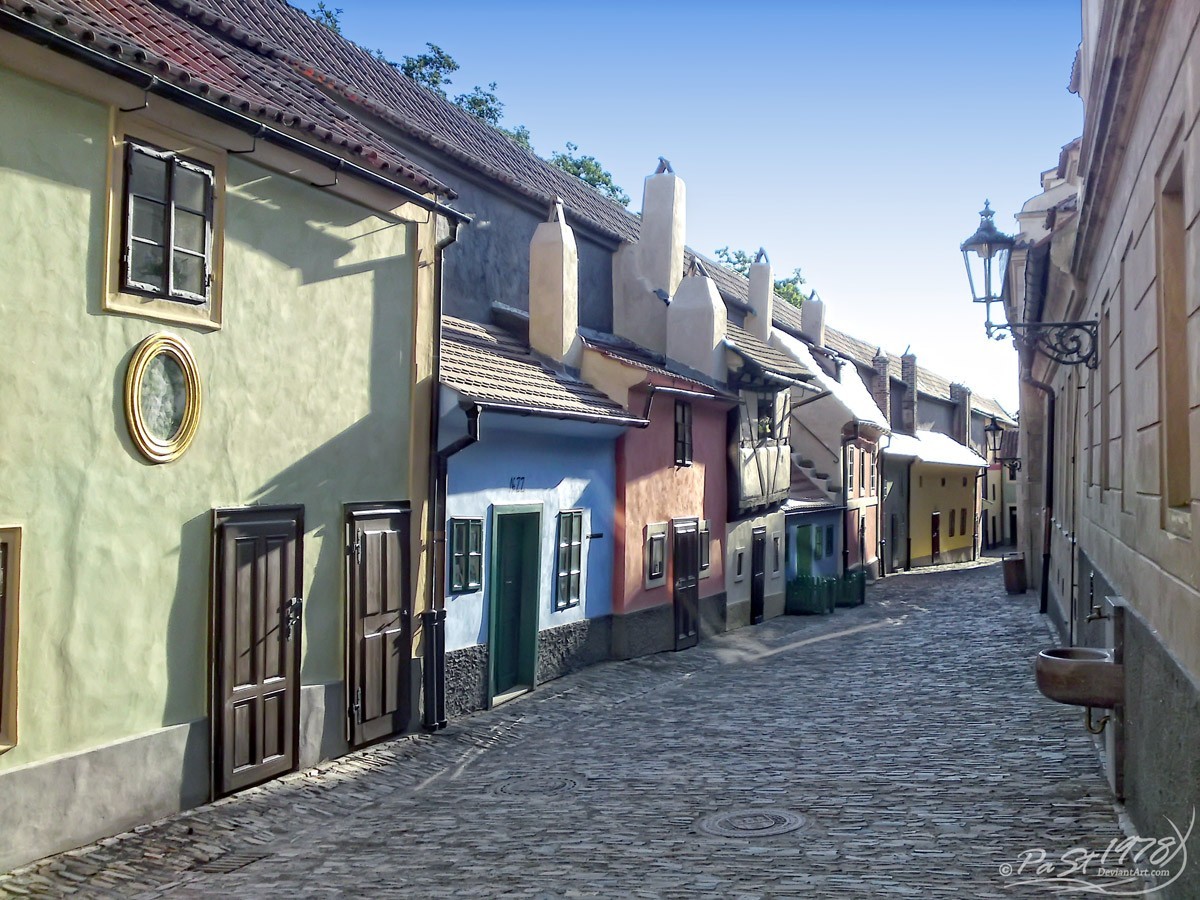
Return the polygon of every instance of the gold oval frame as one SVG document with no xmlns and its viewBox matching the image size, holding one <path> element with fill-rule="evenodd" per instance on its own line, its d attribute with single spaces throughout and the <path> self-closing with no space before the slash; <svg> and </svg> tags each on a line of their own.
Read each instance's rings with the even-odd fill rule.
<svg viewBox="0 0 1200 900">
<path fill-rule="evenodd" d="M 149 336 L 137 346 L 129 363 L 125 378 L 124 401 L 126 420 L 131 437 L 136 447 L 146 458 L 155 463 L 171 462 L 183 454 L 191 443 L 198 429 L 202 400 L 202 389 L 197 365 L 190 347 L 179 337 L 166 333 L 158 333 Z M 142 381 L 151 362 L 161 354 L 166 354 L 176 361 L 184 375 L 186 396 L 184 413 L 179 429 L 169 441 L 163 441 L 150 433 L 143 418 L 140 403 Z"/>
</svg>

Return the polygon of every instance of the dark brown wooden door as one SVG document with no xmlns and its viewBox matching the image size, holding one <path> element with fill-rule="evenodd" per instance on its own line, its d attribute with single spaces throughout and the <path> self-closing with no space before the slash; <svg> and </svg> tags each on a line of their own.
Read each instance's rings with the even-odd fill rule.
<svg viewBox="0 0 1200 900">
<path fill-rule="evenodd" d="M 215 793 L 222 796 L 295 769 L 297 763 L 301 613 L 303 507 L 241 509 L 214 512 L 214 623 L 213 698 Z"/>
<path fill-rule="evenodd" d="M 674 523 L 672 563 L 675 634 L 675 650 L 697 646 L 699 638 L 698 588 L 699 584 L 699 534 L 697 521 Z"/>
<path fill-rule="evenodd" d="M 931 517 L 931 561 L 935 563 L 939 561 L 940 555 L 940 513 L 934 512 Z"/>
<path fill-rule="evenodd" d="M 765 613 L 766 536 L 766 529 L 754 529 L 752 536 L 751 587 L 751 624 L 761 623 L 764 619 Z"/>
<path fill-rule="evenodd" d="M 351 744 L 358 746 L 396 733 L 407 727 L 411 714 L 411 618 L 409 542 L 409 511 L 398 505 L 386 508 L 352 509 L 347 512 L 348 578 L 347 590 L 348 606 L 348 704 Z"/>
</svg>

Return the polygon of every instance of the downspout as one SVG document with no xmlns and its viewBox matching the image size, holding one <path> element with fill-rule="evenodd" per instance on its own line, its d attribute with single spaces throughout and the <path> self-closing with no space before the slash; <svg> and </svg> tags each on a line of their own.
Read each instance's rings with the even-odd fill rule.
<svg viewBox="0 0 1200 900">
<path fill-rule="evenodd" d="M 849 569 L 849 550 L 846 529 L 847 520 L 849 513 L 849 505 L 847 451 L 847 443 L 855 438 L 843 436 L 840 443 L 842 476 L 841 483 L 843 512 L 842 535 L 842 577 L 847 576 Z"/>
<path fill-rule="evenodd" d="M 890 447 L 891 434 L 879 436 L 887 438 L 887 444 L 882 446 L 877 438 L 875 465 L 877 471 L 876 486 L 876 516 L 877 564 L 878 573 L 877 577 L 881 580 L 886 577 L 887 562 L 886 551 L 886 542 L 884 526 L 885 510 L 884 504 L 885 492 L 884 469 L 884 451 Z"/>
<path fill-rule="evenodd" d="M 907 505 L 905 537 L 906 541 L 906 559 L 905 570 L 910 572 L 912 567 L 911 556 L 911 533 L 913 525 L 912 514 L 912 495 L 911 476 L 912 468 L 916 460 L 915 456 L 910 461 L 908 465 L 906 479 L 906 501 Z"/>
<path fill-rule="evenodd" d="M 973 545 L 972 562 L 978 559 L 982 549 L 982 532 L 981 521 L 986 516 L 979 490 L 981 477 L 985 494 L 987 487 L 987 468 L 976 474 L 976 484 L 974 494 L 974 510 Z"/>
<path fill-rule="evenodd" d="M 423 728 L 436 730 L 446 726 L 444 680 L 445 644 L 445 517 L 448 461 L 449 455 L 478 439 L 478 411 L 468 410 L 468 438 L 463 438 L 444 450 L 436 450 L 439 444 L 441 331 L 444 279 L 444 250 L 457 240 L 459 222 L 450 218 L 448 235 L 436 242 L 434 250 L 436 271 L 433 296 L 433 315 L 437 333 L 433 348 L 429 435 L 430 446 L 435 448 L 435 462 L 430 466 L 428 495 L 432 500 L 429 518 L 427 544 L 432 559 L 429 573 L 426 609 L 420 614 L 424 636 L 423 681 L 424 685 Z"/>
<path fill-rule="evenodd" d="M 1043 549 L 1041 564 L 1041 579 L 1039 591 L 1039 613 L 1044 614 L 1048 613 L 1048 594 L 1051 557 L 1051 523 L 1053 512 L 1055 435 L 1056 429 L 1056 390 L 1050 385 L 1034 379 L 1028 371 L 1022 378 L 1023 382 L 1046 395 L 1046 421 L 1045 425 L 1046 445 L 1046 463 L 1044 468 Z"/>
</svg>

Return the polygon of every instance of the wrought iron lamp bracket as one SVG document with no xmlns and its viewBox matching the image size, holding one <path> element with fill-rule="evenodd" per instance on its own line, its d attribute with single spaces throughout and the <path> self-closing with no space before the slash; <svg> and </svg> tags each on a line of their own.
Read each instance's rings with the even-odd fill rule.
<svg viewBox="0 0 1200 900">
<path fill-rule="evenodd" d="M 987 325 L 988 337 L 998 340 L 1011 335 L 1022 348 L 1037 351 L 1063 365 L 1083 365 L 1093 370 L 1099 367 L 1098 338 L 1099 324 L 1097 320 L 1065 322 L 1011 323 L 994 324 L 989 321 Z"/>
</svg>

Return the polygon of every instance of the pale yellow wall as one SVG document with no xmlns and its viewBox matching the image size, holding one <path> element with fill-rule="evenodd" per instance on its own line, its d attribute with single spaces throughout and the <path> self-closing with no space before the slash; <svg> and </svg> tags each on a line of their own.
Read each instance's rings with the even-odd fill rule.
<svg viewBox="0 0 1200 900">
<path fill-rule="evenodd" d="M 403 499 L 408 496 L 414 226 L 386 218 L 240 159 L 230 158 L 226 217 L 223 328 L 209 332 L 100 313 L 109 111 L 98 105 L 0 69 L 0 194 L 8 227 L 0 244 L 0 386 L 0 524 L 24 527 L 19 677 L 20 744 L 0 757 L 0 770 L 205 715 L 211 508 L 253 503 L 306 505 L 304 682 L 339 679 L 343 673 L 341 518 L 345 501 Z M 194 350 L 204 387 L 204 408 L 196 440 L 180 461 L 158 467 L 146 464 L 128 439 L 121 400 L 125 367 L 137 342 L 159 329 L 181 334 Z"/>
<path fill-rule="evenodd" d="M 972 548 L 974 538 L 973 516 L 976 510 L 976 469 L 933 465 L 918 461 L 912 465 L 910 489 L 910 517 L 911 557 L 915 560 L 926 558 L 932 554 L 931 522 L 932 512 L 940 512 L 940 552 L 943 556 L 952 551 Z M 969 526 L 963 535 L 960 520 L 963 507 L 967 510 Z M 950 537 L 949 524 L 951 508 L 955 510 L 955 535 Z"/>
</svg>

